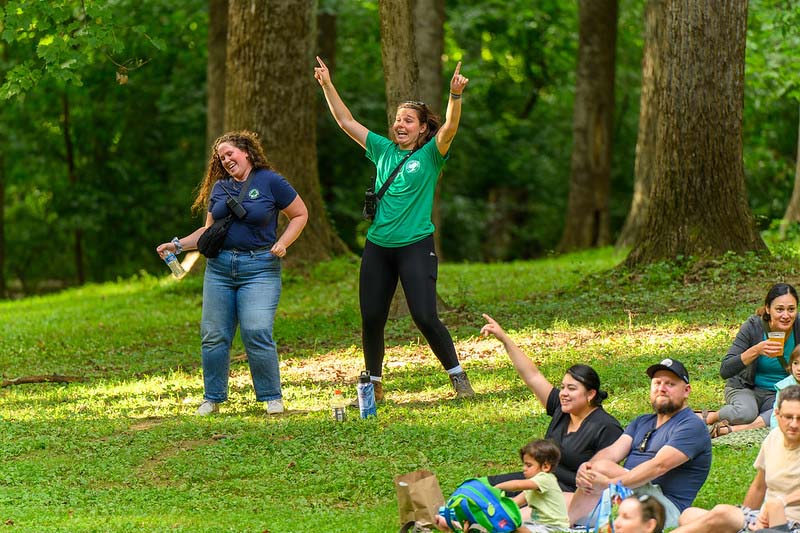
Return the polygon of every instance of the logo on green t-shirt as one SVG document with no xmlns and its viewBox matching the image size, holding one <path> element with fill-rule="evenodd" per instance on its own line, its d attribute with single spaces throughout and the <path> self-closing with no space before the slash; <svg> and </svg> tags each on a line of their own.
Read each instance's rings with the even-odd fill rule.
<svg viewBox="0 0 800 533">
<path fill-rule="evenodd" d="M 406 164 L 405 169 L 406 171 L 410 173 L 414 173 L 418 171 L 420 167 L 420 162 L 417 160 L 411 160 Z"/>
</svg>

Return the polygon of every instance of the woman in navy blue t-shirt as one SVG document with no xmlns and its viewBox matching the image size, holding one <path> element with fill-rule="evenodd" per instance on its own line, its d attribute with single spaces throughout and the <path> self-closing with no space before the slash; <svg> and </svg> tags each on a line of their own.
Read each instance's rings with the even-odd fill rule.
<svg viewBox="0 0 800 533">
<path fill-rule="evenodd" d="M 218 257 L 208 258 L 204 280 L 201 331 L 204 400 L 197 410 L 197 415 L 208 415 L 218 411 L 218 405 L 228 399 L 229 351 L 238 324 L 248 359 L 257 401 L 265 402 L 268 415 L 284 412 L 276 347 L 272 335 L 274 318 L 281 291 L 281 259 L 304 228 L 308 215 L 304 202 L 288 182 L 271 168 L 256 133 L 246 131 L 225 133 L 215 141 L 208 169 L 193 205 L 193 210 L 207 209 L 205 225 L 185 237 L 157 246 L 157 252 L 162 256 L 169 251 L 176 253 L 196 248 L 198 239 L 215 221 L 227 217 L 230 213 L 226 200 L 230 197 L 239 198 L 244 186 L 248 187 L 241 202 L 247 214 L 242 218 L 234 217 Z M 279 212 L 287 215 L 289 223 L 281 235 L 277 237 L 277 221 Z"/>
</svg>

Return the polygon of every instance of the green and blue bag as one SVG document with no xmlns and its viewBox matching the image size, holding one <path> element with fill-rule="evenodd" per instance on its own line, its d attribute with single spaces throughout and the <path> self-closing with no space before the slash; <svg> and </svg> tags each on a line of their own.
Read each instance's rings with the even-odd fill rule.
<svg viewBox="0 0 800 533">
<path fill-rule="evenodd" d="M 471 525 L 480 525 L 491 533 L 507 533 L 516 530 L 522 523 L 520 510 L 514 500 L 506 496 L 504 492 L 490 485 L 486 477 L 469 479 L 465 481 L 458 487 L 439 511 L 440 516 L 444 517 L 451 530 L 458 531 L 464 531 L 455 524 L 456 520 L 462 525 L 467 522 Z"/>
</svg>

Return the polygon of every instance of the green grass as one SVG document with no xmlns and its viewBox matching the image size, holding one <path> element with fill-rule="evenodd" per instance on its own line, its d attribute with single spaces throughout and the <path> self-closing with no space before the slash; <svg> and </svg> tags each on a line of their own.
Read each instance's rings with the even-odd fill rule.
<svg viewBox="0 0 800 533">
<path fill-rule="evenodd" d="M 240 341 L 234 342 L 230 400 L 217 417 L 197 418 L 191 415 L 202 397 L 198 331 L 201 308 L 201 279 L 190 277 L 180 282 L 148 276 L 0 304 L 0 369 L 3 379 L 53 373 L 85 377 L 84 383 L 19 385 L 0 388 L 0 522 L 14 531 L 340 531 L 385 532 L 397 529 L 398 519 L 392 477 L 423 467 L 435 471 L 446 495 L 465 477 L 517 469 L 516 450 L 526 441 L 542 435 L 549 420 L 514 372 L 498 342 L 477 337 L 484 311 L 499 320 L 552 381 L 558 382 L 567 366 L 580 361 L 596 366 L 610 395 L 606 407 L 624 423 L 648 409 L 646 367 L 668 355 L 685 361 L 693 377 L 692 405 L 714 407 L 723 400 L 718 365 L 741 322 L 756 308 L 773 281 L 799 282 L 792 258 L 729 257 L 713 262 L 686 259 L 677 265 L 657 265 L 635 274 L 614 266 L 625 256 L 611 249 L 505 264 L 442 265 L 438 290 L 450 309 L 443 314 L 478 396 L 473 402 L 453 401 L 446 376 L 408 317 L 391 321 L 387 328 L 386 398 L 377 419 L 361 421 L 352 409 L 345 424 L 331 420 L 328 400 L 336 387 L 353 396 L 356 376 L 362 365 L 357 297 L 357 260 L 342 259 L 319 265 L 307 274 L 284 271 L 284 289 L 275 327 L 288 415 L 266 419 L 254 398 Z M 741 501 L 749 483 L 757 449 L 715 446 L 712 474 L 697 499 L 699 506 Z"/>
</svg>

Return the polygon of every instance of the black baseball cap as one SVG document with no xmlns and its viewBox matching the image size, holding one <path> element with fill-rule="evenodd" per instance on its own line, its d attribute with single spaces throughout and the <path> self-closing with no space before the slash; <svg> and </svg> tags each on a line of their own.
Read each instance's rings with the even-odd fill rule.
<svg viewBox="0 0 800 533">
<path fill-rule="evenodd" d="M 672 372 L 688 384 L 690 382 L 688 373 L 683 364 L 679 361 L 674 359 L 666 358 L 661 361 L 660 363 L 649 366 L 646 372 L 651 379 L 657 371 L 664 370 Z"/>
</svg>

